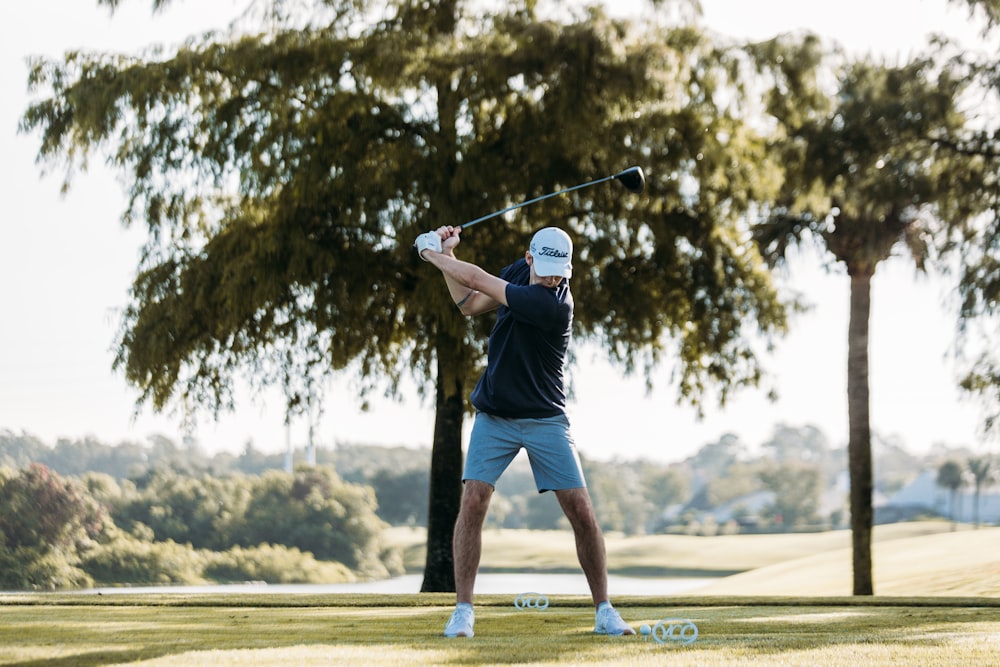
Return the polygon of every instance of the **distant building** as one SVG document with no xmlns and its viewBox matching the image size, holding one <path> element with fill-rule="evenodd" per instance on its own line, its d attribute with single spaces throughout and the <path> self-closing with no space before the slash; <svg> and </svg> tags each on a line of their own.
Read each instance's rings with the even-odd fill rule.
<svg viewBox="0 0 1000 667">
<path fill-rule="evenodd" d="M 975 495 L 974 490 L 971 486 L 964 486 L 955 496 L 954 509 L 954 516 L 952 516 L 952 498 L 950 490 L 937 485 L 937 471 L 929 470 L 924 472 L 876 508 L 875 523 L 890 523 L 909 519 L 920 515 L 933 514 L 956 521 L 970 523 L 976 521 Z M 978 519 L 981 524 L 1000 524 L 1000 494 L 995 487 L 981 489 Z"/>
</svg>

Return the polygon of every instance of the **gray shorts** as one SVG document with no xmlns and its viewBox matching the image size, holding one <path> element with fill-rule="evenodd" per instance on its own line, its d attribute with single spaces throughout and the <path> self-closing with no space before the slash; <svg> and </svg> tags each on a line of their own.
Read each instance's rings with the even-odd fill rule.
<svg viewBox="0 0 1000 667">
<path fill-rule="evenodd" d="M 547 418 L 510 419 L 498 417 L 479 412 L 476 416 L 470 438 L 463 479 L 482 481 L 495 487 L 496 482 L 522 448 L 526 450 L 538 492 L 586 487 L 580 460 L 570 433 L 568 418 L 564 415 Z"/>
</svg>

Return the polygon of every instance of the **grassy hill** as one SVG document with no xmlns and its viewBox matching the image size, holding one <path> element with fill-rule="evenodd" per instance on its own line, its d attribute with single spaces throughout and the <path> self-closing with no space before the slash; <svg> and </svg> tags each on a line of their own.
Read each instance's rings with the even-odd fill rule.
<svg viewBox="0 0 1000 667">
<path fill-rule="evenodd" d="M 979 596 L 1000 597 L 1000 527 L 937 534 L 881 541 L 873 546 L 873 575 L 875 594 L 890 596 Z M 777 563 L 725 578 L 706 587 L 687 592 L 694 595 L 739 595 L 822 596 L 850 594 L 852 588 L 851 551 L 846 547 Z"/>
<path fill-rule="evenodd" d="M 686 594 L 699 595 L 788 595 L 833 596 L 850 595 L 852 578 L 849 530 L 802 534 L 735 535 L 709 537 L 662 535 L 634 537 L 606 535 L 610 572 L 634 576 L 720 576 L 717 582 Z M 927 521 L 876 526 L 873 535 L 874 588 L 878 595 L 927 596 L 1000 596 L 1000 558 L 996 555 L 1000 540 L 1000 528 L 971 529 L 962 526 L 957 532 L 946 521 Z M 578 572 L 573 536 L 566 531 L 489 530 L 484 533 L 482 572 Z M 392 529 L 390 539 L 404 548 L 407 570 L 419 573 L 424 563 L 424 530 Z"/>
</svg>

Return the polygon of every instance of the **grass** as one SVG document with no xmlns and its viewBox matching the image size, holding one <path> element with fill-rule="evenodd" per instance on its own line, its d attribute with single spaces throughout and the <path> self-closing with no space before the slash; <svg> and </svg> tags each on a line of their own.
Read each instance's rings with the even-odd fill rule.
<svg viewBox="0 0 1000 667">
<path fill-rule="evenodd" d="M 86 596 L 34 595 L 0 597 L 0 665 L 63 667 L 138 664 L 150 666 L 321 665 L 343 664 L 400 666 L 451 665 L 727 665 L 981 665 L 994 664 L 1000 645 L 1000 601 L 953 599 L 814 599 L 624 598 L 617 603 L 628 620 L 637 625 L 667 618 L 689 619 L 699 627 L 699 640 L 688 646 L 663 645 L 637 637 L 605 638 L 592 634 L 593 612 L 587 597 L 555 595 L 546 611 L 518 611 L 509 596 L 481 596 L 477 601 L 476 637 L 449 641 L 440 635 L 452 605 L 450 595 L 343 596 L 223 595 L 216 596 L 144 595 Z"/>
<path fill-rule="evenodd" d="M 660 535 L 636 537 L 606 535 L 609 571 L 615 574 L 637 576 L 720 576 L 719 581 L 697 592 L 712 595 L 849 595 L 852 590 L 850 531 L 843 530 L 819 533 L 715 536 Z M 873 556 L 876 593 L 889 595 L 1000 596 L 1000 559 L 996 555 L 996 545 L 1000 543 L 1000 528 L 971 529 L 965 526 L 954 532 L 949 521 L 926 521 L 876 526 L 873 532 Z M 579 572 L 571 533 L 564 531 L 531 531 L 489 530 L 484 533 L 482 572 Z M 406 567 L 410 572 L 422 572 L 424 557 L 424 530 L 394 529 L 388 539 L 404 549 Z"/>
<path fill-rule="evenodd" d="M 881 595 L 962 596 L 988 596 L 1000 598 L 1000 561 L 997 550 L 1000 539 L 1000 527 L 884 540 L 873 545 L 872 554 L 875 591 Z M 784 561 L 722 579 L 706 587 L 693 591 L 701 594 L 752 595 L 762 594 L 807 596 L 848 594 L 852 591 L 851 548 L 842 548 Z"/>
<path fill-rule="evenodd" d="M 609 561 L 615 573 L 741 572 L 681 597 L 630 596 L 614 598 L 624 617 L 636 627 L 668 618 L 690 619 L 699 629 L 698 640 L 689 646 L 663 645 L 636 637 L 611 638 L 592 635 L 593 611 L 588 596 L 552 596 L 546 611 L 518 611 L 511 595 L 478 595 L 475 638 L 448 640 L 440 636 L 454 601 L 451 594 L 380 595 L 180 594 L 0 594 L 0 666 L 210 665 L 220 667 L 243 665 L 602 665 L 780 665 L 865 667 L 879 665 L 994 665 L 1000 652 L 1000 565 L 996 556 L 1000 528 L 952 531 L 946 522 L 878 526 L 873 551 L 877 597 L 850 597 L 850 535 L 844 531 L 809 535 L 608 537 Z M 576 571 L 572 535 L 562 532 L 488 531 L 484 538 L 484 566 L 499 570 Z M 392 540 L 406 548 L 407 560 L 422 563 L 422 531 L 393 531 Z"/>
</svg>

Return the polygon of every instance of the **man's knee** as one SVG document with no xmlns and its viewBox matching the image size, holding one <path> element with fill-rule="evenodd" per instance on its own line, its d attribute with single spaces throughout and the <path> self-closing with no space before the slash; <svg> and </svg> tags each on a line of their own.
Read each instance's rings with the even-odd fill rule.
<svg viewBox="0 0 1000 667">
<path fill-rule="evenodd" d="M 591 524 L 596 524 L 596 518 L 590 498 L 585 488 L 579 489 L 569 489 L 556 492 L 561 506 L 566 517 L 574 527 L 586 527 Z"/>
<path fill-rule="evenodd" d="M 480 515 L 485 513 L 489 505 L 493 491 L 493 487 L 487 483 L 475 480 L 467 480 L 464 485 L 461 506 L 461 512 L 470 515 Z"/>
</svg>

